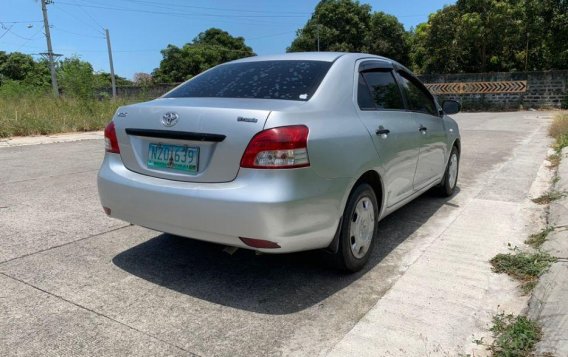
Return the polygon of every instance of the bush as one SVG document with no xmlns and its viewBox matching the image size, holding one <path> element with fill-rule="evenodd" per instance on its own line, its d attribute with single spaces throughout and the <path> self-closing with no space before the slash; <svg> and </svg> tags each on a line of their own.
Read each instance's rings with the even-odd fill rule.
<svg viewBox="0 0 568 357">
<path fill-rule="evenodd" d="M 50 87 L 37 86 L 18 81 L 8 80 L 3 82 L 0 86 L 0 98 L 9 98 L 13 100 L 16 100 L 21 97 L 28 96 L 34 97 L 37 96 L 42 96 L 50 93 Z"/>
</svg>

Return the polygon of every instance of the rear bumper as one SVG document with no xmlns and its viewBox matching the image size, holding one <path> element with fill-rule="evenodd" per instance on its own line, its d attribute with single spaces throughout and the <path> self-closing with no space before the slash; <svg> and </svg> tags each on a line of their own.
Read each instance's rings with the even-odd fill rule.
<svg viewBox="0 0 568 357">
<path fill-rule="evenodd" d="M 346 179 L 325 179 L 318 176 L 310 168 L 289 170 L 263 170 L 241 169 L 235 181 L 223 183 L 190 183 L 162 179 L 139 174 L 126 169 L 118 154 L 107 154 L 98 175 L 98 188 L 102 205 L 111 209 L 111 216 L 138 225 L 159 231 L 196 239 L 272 253 L 283 253 L 322 248 L 329 245 L 336 231 L 342 211 L 340 206 L 348 184 Z M 244 244 L 238 237 L 262 239 L 278 243 L 279 249 L 255 249 Z"/>
</svg>

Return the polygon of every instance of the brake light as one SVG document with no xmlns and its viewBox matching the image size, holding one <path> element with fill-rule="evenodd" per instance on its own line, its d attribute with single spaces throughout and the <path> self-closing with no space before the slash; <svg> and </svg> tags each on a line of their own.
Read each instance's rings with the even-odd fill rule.
<svg viewBox="0 0 568 357">
<path fill-rule="evenodd" d="M 120 151 L 116 134 L 115 125 L 113 121 L 111 121 L 106 127 L 104 131 L 105 145 L 105 149 L 107 152 L 114 153 L 120 153 Z"/>
<path fill-rule="evenodd" d="M 302 125 L 279 127 L 265 130 L 257 134 L 252 138 L 243 155 L 240 166 L 244 168 L 269 169 L 275 168 L 280 169 L 305 167 L 310 166 L 307 150 L 307 141 L 309 130 L 306 126 Z"/>
</svg>

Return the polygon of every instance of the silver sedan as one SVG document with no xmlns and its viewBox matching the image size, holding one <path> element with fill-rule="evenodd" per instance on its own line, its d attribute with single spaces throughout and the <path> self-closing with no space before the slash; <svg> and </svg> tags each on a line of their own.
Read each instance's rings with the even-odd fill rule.
<svg viewBox="0 0 568 357">
<path fill-rule="evenodd" d="M 292 53 L 284 55 L 251 57 L 219 65 L 182 84 L 156 100 L 119 108 L 105 131 L 106 154 L 98 176 L 98 185 L 101 202 L 107 215 L 148 228 L 181 236 L 269 253 L 283 253 L 324 248 L 332 252 L 341 267 L 350 271 L 360 270 L 369 258 L 377 233 L 377 224 L 384 217 L 433 187 L 445 196 L 452 195 L 456 187 L 460 154 L 460 134 L 456 122 L 447 115 L 459 112 L 459 102 L 446 101 L 440 105 L 419 80 L 405 67 L 387 58 L 364 54 L 332 53 Z"/>
</svg>

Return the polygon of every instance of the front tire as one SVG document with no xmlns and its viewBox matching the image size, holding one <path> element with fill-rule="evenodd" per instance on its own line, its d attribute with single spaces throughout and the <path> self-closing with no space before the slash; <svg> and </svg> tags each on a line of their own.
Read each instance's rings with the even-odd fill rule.
<svg viewBox="0 0 568 357">
<path fill-rule="evenodd" d="M 460 157 L 457 148 L 454 146 L 451 151 L 450 156 L 441 185 L 439 187 L 439 191 L 442 196 L 447 197 L 452 196 L 454 193 L 457 185 L 457 181 L 459 173 L 459 161 Z"/>
<path fill-rule="evenodd" d="M 336 256 L 339 267 L 343 270 L 354 272 L 361 270 L 368 261 L 374 245 L 374 238 L 377 232 L 378 210 L 377 198 L 371 186 L 365 183 L 356 187 L 349 197 L 342 219 L 338 250 Z"/>
</svg>

